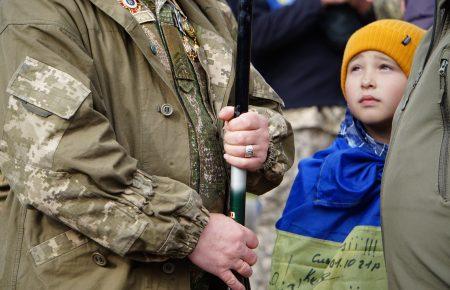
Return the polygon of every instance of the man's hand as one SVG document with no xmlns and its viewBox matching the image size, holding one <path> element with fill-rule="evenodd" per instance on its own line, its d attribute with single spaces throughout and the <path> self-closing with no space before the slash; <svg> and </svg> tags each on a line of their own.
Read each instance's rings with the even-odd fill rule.
<svg viewBox="0 0 450 290">
<path fill-rule="evenodd" d="M 250 171 L 256 171 L 261 168 L 266 159 L 269 146 L 269 135 L 268 122 L 267 118 L 255 112 L 248 112 L 243 114 L 236 118 L 233 118 L 234 112 L 234 107 L 228 106 L 222 109 L 219 114 L 219 118 L 225 121 L 224 149 L 225 153 L 224 158 L 230 165 Z M 248 144 L 253 146 L 254 156 L 250 158 L 245 158 L 245 148 Z"/>
<path fill-rule="evenodd" d="M 211 213 L 208 224 L 202 233 L 196 247 L 192 253 L 188 256 L 191 261 L 202 269 L 213 274 L 222 280 L 233 290 L 245 290 L 244 286 L 239 282 L 231 270 L 233 270 L 245 277 L 250 277 L 252 274 L 251 266 L 256 263 L 257 257 L 253 250 L 258 246 L 258 241 L 256 235 L 250 230 L 239 224 L 232 219 L 221 214 L 215 214 Z"/>
</svg>

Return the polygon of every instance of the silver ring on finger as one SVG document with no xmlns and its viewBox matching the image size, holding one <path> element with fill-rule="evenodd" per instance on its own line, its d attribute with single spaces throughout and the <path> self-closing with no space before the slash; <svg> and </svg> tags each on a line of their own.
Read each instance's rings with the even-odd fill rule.
<svg viewBox="0 0 450 290">
<path fill-rule="evenodd" d="M 253 145 L 246 145 L 245 148 L 245 152 L 244 157 L 246 158 L 250 158 L 254 157 L 254 150 Z"/>
</svg>

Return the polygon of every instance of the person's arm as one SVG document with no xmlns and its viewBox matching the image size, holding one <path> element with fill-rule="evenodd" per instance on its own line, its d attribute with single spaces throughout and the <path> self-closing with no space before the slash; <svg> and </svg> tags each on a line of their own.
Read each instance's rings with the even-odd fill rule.
<svg viewBox="0 0 450 290">
<path fill-rule="evenodd" d="M 292 129 L 288 121 L 283 117 L 281 109 L 284 105 L 283 101 L 271 87 L 266 82 L 257 70 L 251 65 L 250 72 L 250 82 L 249 111 L 264 117 L 267 121 L 269 140 L 268 148 L 263 160 L 259 161 L 258 169 L 254 170 L 255 164 L 248 164 L 248 160 L 242 159 L 237 161 L 234 165 L 238 167 L 244 163 L 247 170 L 250 169 L 247 178 L 247 190 L 252 193 L 259 194 L 266 192 L 275 187 L 280 183 L 285 173 L 292 165 L 294 157 L 294 145 Z M 228 29 L 233 36 L 236 36 L 237 24 L 230 7 L 222 0 L 218 0 L 218 4 L 228 24 Z M 232 110 L 221 114 L 223 120 L 230 120 L 232 116 Z M 238 152 L 229 154 L 240 158 Z M 255 117 L 253 122 L 258 123 Z"/>
<path fill-rule="evenodd" d="M 2 126 L 0 138 L 0 168 L 10 184 L 11 188 L 22 204 L 34 208 L 74 229 L 105 247 L 120 255 L 146 261 L 150 261 L 184 257 L 191 253 L 208 221 L 208 211 L 204 208 L 198 193 L 186 185 L 166 177 L 150 175 L 137 169 L 137 163 L 116 140 L 114 132 L 107 118 L 93 104 L 102 104 L 102 96 L 96 82 L 97 77 L 92 58 L 88 54 L 77 34 L 60 25 L 53 23 L 10 25 L 0 33 L 0 66 L 2 71 L 0 75 Z"/>
<path fill-rule="evenodd" d="M 252 65 L 251 70 L 250 97 L 250 102 L 249 111 L 255 112 L 264 117 L 268 120 L 269 138 L 269 146 L 266 159 L 260 169 L 256 171 L 248 173 L 247 190 L 252 193 L 261 194 L 279 185 L 281 182 L 286 171 L 292 166 L 294 159 L 294 145 L 293 132 L 290 123 L 286 120 L 282 114 L 282 109 L 284 103 L 274 90 L 268 85 L 256 69 Z"/>
</svg>

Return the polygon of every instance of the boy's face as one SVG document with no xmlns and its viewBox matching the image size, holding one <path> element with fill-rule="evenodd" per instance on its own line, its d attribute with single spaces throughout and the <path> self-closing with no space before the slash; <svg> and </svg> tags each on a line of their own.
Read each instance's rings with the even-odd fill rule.
<svg viewBox="0 0 450 290">
<path fill-rule="evenodd" d="M 365 51 L 357 55 L 349 62 L 345 86 L 346 100 L 349 108 L 353 115 L 363 123 L 370 127 L 382 129 L 390 128 L 394 113 L 401 99 L 407 83 L 407 77 L 395 61 L 387 55 L 377 51 Z"/>
</svg>

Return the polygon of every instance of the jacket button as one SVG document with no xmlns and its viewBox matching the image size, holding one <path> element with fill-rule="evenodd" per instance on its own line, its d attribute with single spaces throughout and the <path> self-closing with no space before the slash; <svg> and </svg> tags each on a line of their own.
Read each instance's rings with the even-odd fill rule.
<svg viewBox="0 0 450 290">
<path fill-rule="evenodd" d="M 99 265 L 97 266 L 105 267 L 107 263 L 107 261 L 104 255 L 98 252 L 94 252 L 92 255 L 92 258 L 95 264 Z"/>
<path fill-rule="evenodd" d="M 167 262 L 163 264 L 162 268 L 163 272 L 167 274 L 171 274 L 174 273 L 175 269 L 175 265 L 174 264 L 170 262 Z"/>
<path fill-rule="evenodd" d="M 162 106 L 161 104 L 160 111 L 164 116 L 168 117 L 172 115 L 174 110 L 173 109 L 172 105 L 168 104 L 163 104 Z"/>
<path fill-rule="evenodd" d="M 151 52 L 155 55 L 157 54 L 157 49 L 156 45 L 152 44 L 150 44 L 150 48 Z"/>
</svg>

